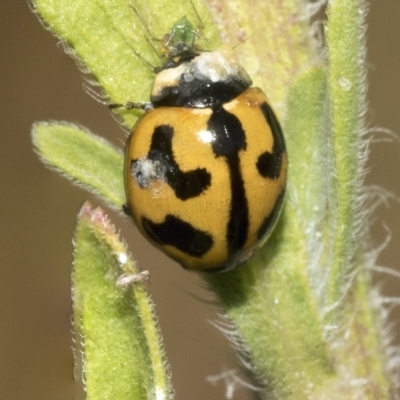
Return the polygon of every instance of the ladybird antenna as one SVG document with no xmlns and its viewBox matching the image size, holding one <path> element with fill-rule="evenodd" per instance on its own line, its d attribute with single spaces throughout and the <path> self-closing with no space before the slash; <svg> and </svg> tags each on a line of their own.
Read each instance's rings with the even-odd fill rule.
<svg viewBox="0 0 400 400">
<path fill-rule="evenodd" d="M 194 5 L 193 1 L 191 0 L 190 1 L 190 2 L 195 13 L 201 25 L 200 24 L 201 29 L 205 29 L 203 28 L 205 27 L 203 22 L 197 10 Z M 200 37 L 205 38 L 197 32 L 195 33 Z"/>
</svg>

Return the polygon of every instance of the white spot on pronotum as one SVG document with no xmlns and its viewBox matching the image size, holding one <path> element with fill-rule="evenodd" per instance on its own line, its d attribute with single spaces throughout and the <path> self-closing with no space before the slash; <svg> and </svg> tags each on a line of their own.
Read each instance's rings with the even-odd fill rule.
<svg viewBox="0 0 400 400">
<path fill-rule="evenodd" d="M 202 52 L 192 60 L 182 63 L 178 67 L 165 69 L 160 72 L 156 75 L 153 87 L 151 92 L 153 96 L 157 96 L 161 94 L 163 89 L 167 87 L 175 89 L 182 80 L 189 84 L 195 80 L 206 82 L 207 84 L 217 82 L 228 82 L 232 80 L 238 80 L 251 85 L 251 80 L 247 73 L 237 62 L 231 49 L 226 47 L 213 52 Z"/>
<path fill-rule="evenodd" d="M 148 280 L 150 277 L 149 271 L 145 270 L 146 271 L 141 271 L 138 273 L 130 273 L 128 272 L 123 274 L 117 279 L 116 284 L 118 287 L 125 288 L 130 285 L 133 284 L 137 283 L 141 283 Z"/>
<path fill-rule="evenodd" d="M 350 90 L 352 86 L 352 85 L 351 81 L 343 77 L 342 77 L 338 79 L 339 86 L 346 91 Z"/>
<path fill-rule="evenodd" d="M 192 64 L 190 70 L 187 70 L 183 78 L 188 81 L 192 80 L 194 78 L 201 80 L 210 80 L 213 82 L 225 81 L 239 74 L 239 66 L 232 57 L 227 57 L 227 53 L 220 51 L 213 52 L 204 52 L 199 55 Z"/>
</svg>

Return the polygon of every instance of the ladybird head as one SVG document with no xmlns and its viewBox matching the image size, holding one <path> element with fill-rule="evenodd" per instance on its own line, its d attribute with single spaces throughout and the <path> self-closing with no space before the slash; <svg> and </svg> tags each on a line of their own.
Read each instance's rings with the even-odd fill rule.
<svg viewBox="0 0 400 400">
<path fill-rule="evenodd" d="M 227 47 L 223 47 L 218 50 L 213 52 L 201 51 L 187 59 L 181 59 L 175 63 L 165 63 L 155 78 L 151 94 L 151 102 L 155 107 L 166 106 L 193 107 L 198 108 L 213 107 L 222 104 L 231 100 L 251 86 L 252 82 L 246 71 L 238 64 L 234 57 L 232 50 Z"/>
</svg>

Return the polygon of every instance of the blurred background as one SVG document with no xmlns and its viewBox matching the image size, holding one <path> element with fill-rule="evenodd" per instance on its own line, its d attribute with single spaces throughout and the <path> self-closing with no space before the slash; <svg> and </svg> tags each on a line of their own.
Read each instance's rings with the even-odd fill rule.
<svg viewBox="0 0 400 400">
<path fill-rule="evenodd" d="M 121 148 L 125 135 L 105 108 L 86 94 L 82 88 L 83 79 L 74 61 L 64 53 L 63 48 L 51 34 L 43 28 L 25 1 L 1 0 L 0 5 L 1 54 L 0 73 L 1 126 L 0 143 L 0 224 L 0 398 L 6 400 L 69 400 L 75 397 L 71 343 L 70 318 L 71 310 L 70 279 L 72 256 L 72 237 L 77 213 L 84 200 L 89 199 L 96 205 L 100 202 L 44 167 L 32 150 L 30 131 L 32 122 L 49 119 L 70 121 L 89 127 L 91 131 L 103 136 Z M 215 386 L 205 380 L 207 376 L 220 374 L 223 370 L 239 368 L 235 357 L 226 340 L 209 321 L 216 320 L 218 309 L 209 303 L 212 299 L 195 273 L 188 273 L 156 251 L 138 235 L 131 222 L 110 212 L 111 218 L 121 230 L 140 265 L 150 269 L 152 280 L 150 287 L 163 333 L 167 354 L 170 360 L 177 400 L 224 399 L 225 386 L 222 380 Z M 400 0 L 371 1 L 368 18 L 369 124 L 400 132 Z M 400 195 L 400 143 L 380 141 L 372 146 L 367 183 L 382 186 L 395 194 Z M 395 268 L 400 267 L 400 206 L 392 200 L 389 206 L 378 208 L 373 229 L 373 246 L 381 245 L 390 231 L 391 240 L 379 256 L 378 264 Z M 400 280 L 381 275 L 376 278 L 386 296 L 400 296 Z M 393 332 L 399 334 L 400 311 L 395 308 L 391 313 L 394 323 Z M 233 399 L 251 399 L 246 389 L 238 389 Z"/>
</svg>

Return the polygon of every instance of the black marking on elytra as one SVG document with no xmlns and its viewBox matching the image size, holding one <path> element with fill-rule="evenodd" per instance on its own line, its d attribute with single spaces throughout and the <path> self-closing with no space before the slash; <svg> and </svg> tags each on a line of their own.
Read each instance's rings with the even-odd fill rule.
<svg viewBox="0 0 400 400">
<path fill-rule="evenodd" d="M 275 203 L 274 207 L 270 214 L 265 218 L 260 227 L 257 233 L 257 237 L 259 241 L 260 240 L 267 236 L 271 232 L 275 225 L 277 221 L 280 214 L 280 212 L 282 208 L 282 204 L 284 200 L 285 194 L 285 188 L 283 188 Z"/>
<path fill-rule="evenodd" d="M 197 229 L 190 224 L 175 216 L 168 213 L 165 218 L 164 222 L 156 223 L 142 216 L 141 221 L 143 228 L 147 234 L 152 240 L 161 245 L 170 245 L 175 247 L 181 251 L 193 257 L 201 257 L 207 253 L 213 245 L 213 238 L 209 233 Z"/>
<path fill-rule="evenodd" d="M 154 129 L 150 149 L 146 159 L 159 163 L 164 167 L 165 173 L 163 178 L 174 191 L 176 196 L 181 200 L 186 200 L 198 196 L 202 193 L 210 186 L 211 180 L 211 174 L 204 168 L 199 168 L 185 172 L 180 169 L 179 165 L 176 161 L 172 149 L 172 142 L 174 131 L 172 127 L 168 125 L 159 125 Z M 138 161 L 133 160 L 132 164 Z M 190 148 L 184 150 L 190 151 Z"/>
<path fill-rule="evenodd" d="M 267 151 L 260 155 L 257 161 L 256 166 L 261 176 L 271 179 L 276 180 L 279 178 L 281 170 L 282 159 L 283 155 L 286 151 L 282 130 L 279 123 L 270 106 L 265 101 L 260 107 L 264 115 L 269 126 L 270 126 L 273 137 L 273 146 L 272 153 Z"/>
<path fill-rule="evenodd" d="M 230 178 L 231 200 L 227 230 L 228 256 L 232 255 L 243 247 L 247 239 L 249 226 L 249 215 L 248 202 L 246 196 L 244 182 L 241 171 L 239 152 L 247 149 L 246 136 L 240 121 L 236 116 L 228 112 L 222 107 L 214 108 L 212 114 L 208 122 L 208 129 L 212 132 L 215 139 L 212 143 L 212 148 L 217 157 L 224 157 L 227 163 L 229 170 Z"/>
</svg>

